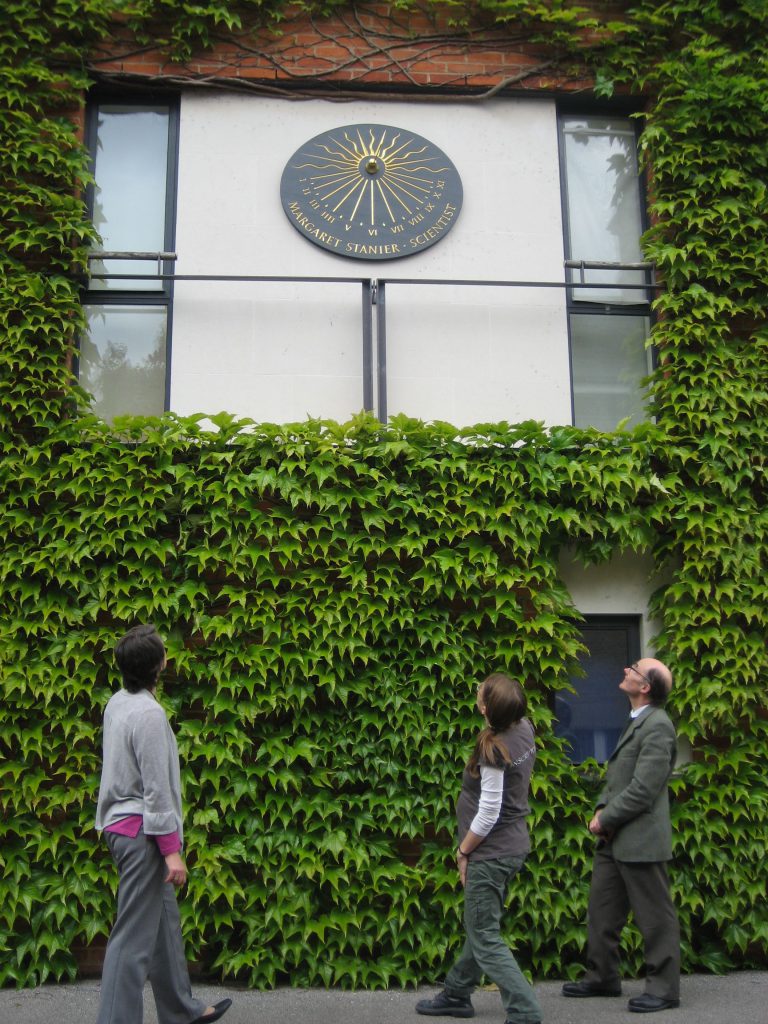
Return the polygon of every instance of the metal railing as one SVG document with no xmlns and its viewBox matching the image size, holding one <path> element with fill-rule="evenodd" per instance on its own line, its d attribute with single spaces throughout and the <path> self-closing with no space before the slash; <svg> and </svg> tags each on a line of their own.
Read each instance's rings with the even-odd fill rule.
<svg viewBox="0 0 768 1024">
<path fill-rule="evenodd" d="M 145 280 L 177 282 L 357 284 L 362 288 L 362 329 L 363 407 L 366 411 L 375 412 L 383 423 L 387 422 L 386 366 L 387 354 L 386 319 L 386 285 L 423 286 L 577 289 L 636 291 L 647 293 L 661 288 L 655 279 L 654 266 L 650 261 L 629 263 L 565 259 L 564 269 L 579 271 L 579 281 L 504 280 L 494 279 L 373 278 L 361 276 L 329 276 L 222 274 L 180 274 L 163 272 L 163 263 L 178 261 L 178 255 L 174 252 L 93 251 L 88 261 L 129 260 L 157 262 L 157 273 L 117 273 L 89 274 L 89 280 Z M 644 272 L 648 278 L 644 283 L 602 282 L 587 282 L 585 276 L 587 270 Z M 376 310 L 375 365 L 374 371 L 374 306 Z"/>
</svg>

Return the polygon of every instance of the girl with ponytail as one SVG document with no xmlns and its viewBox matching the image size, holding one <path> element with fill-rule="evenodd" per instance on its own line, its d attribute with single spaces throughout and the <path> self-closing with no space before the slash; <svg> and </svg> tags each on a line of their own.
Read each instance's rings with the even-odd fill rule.
<svg viewBox="0 0 768 1024">
<path fill-rule="evenodd" d="M 522 867 L 530 848 L 527 824 L 529 784 L 535 758 L 534 730 L 526 717 L 527 704 L 521 683 L 499 672 L 487 677 L 478 688 L 477 707 L 485 722 L 465 769 L 457 807 L 458 831 L 457 864 L 464 891 L 465 946 L 446 977 L 444 990 L 432 999 L 421 1000 L 416 1006 L 417 1013 L 433 1016 L 472 1017 L 475 1012 L 469 996 L 484 975 L 497 984 L 506 1012 L 506 1024 L 541 1024 L 541 1010 L 533 991 L 499 932 L 509 883 Z"/>
<path fill-rule="evenodd" d="M 474 751 L 468 763 L 468 768 L 471 775 L 476 778 L 480 775 L 479 767 L 481 763 L 502 768 L 511 761 L 508 748 L 499 737 L 524 717 L 527 709 L 526 698 L 519 683 L 500 673 L 496 673 L 488 677 L 478 689 L 477 701 L 479 712 L 485 716 L 486 726 L 479 734 Z"/>
</svg>

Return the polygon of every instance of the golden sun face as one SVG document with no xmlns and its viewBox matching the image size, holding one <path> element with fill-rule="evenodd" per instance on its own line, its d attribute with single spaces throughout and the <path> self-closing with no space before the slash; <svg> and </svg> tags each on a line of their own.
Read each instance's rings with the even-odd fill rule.
<svg viewBox="0 0 768 1024">
<path fill-rule="evenodd" d="M 286 214 L 295 228 L 313 243 L 339 255 L 365 259 L 390 259 L 413 254 L 435 243 L 453 226 L 462 203 L 462 187 L 456 168 L 440 149 L 412 132 L 385 125 L 349 125 L 323 133 L 303 145 L 285 167 L 281 184 L 281 197 Z"/>
<path fill-rule="evenodd" d="M 371 126 L 366 141 L 358 128 L 354 136 L 345 131 L 341 140 L 331 136 L 332 145 L 318 143 L 318 154 L 303 153 L 308 162 L 292 164 L 295 169 L 315 171 L 307 176 L 315 196 L 327 209 L 351 222 L 368 223 L 372 228 L 381 221 L 395 224 L 416 213 L 434 189 L 440 175 L 450 169 L 435 155 L 428 155 L 426 145 L 414 145 L 413 138 L 403 138 L 402 132 L 382 127 L 378 138 Z"/>
</svg>

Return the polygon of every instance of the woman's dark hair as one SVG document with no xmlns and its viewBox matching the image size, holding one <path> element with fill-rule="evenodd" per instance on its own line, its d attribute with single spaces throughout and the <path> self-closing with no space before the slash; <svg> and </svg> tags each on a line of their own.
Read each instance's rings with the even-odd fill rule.
<svg viewBox="0 0 768 1024">
<path fill-rule="evenodd" d="M 143 689 L 150 689 L 155 686 L 163 667 L 165 656 L 165 648 L 162 640 L 154 626 L 146 624 L 133 627 L 115 645 L 115 658 L 122 675 L 124 688 L 133 694 Z"/>
<path fill-rule="evenodd" d="M 467 766 L 471 775 L 478 777 L 480 763 L 500 767 L 510 763 L 510 757 L 507 749 L 498 738 L 498 734 L 503 733 L 525 716 L 527 708 L 527 701 L 520 683 L 501 673 L 494 673 L 485 679 L 481 685 L 478 694 L 485 707 L 485 714 L 488 724 L 479 735 L 472 755 Z"/>
</svg>

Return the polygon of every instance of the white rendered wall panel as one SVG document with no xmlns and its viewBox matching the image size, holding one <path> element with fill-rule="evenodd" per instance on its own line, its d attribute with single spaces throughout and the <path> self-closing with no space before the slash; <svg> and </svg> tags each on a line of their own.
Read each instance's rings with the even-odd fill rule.
<svg viewBox="0 0 768 1024">
<path fill-rule="evenodd" d="M 674 567 L 668 566 L 658 570 L 650 554 L 627 551 L 615 553 L 608 561 L 595 565 L 584 566 L 569 550 L 561 555 L 560 566 L 561 576 L 571 595 L 575 607 L 584 615 L 638 615 L 641 620 L 641 645 L 644 655 L 653 655 L 652 639 L 660 627 L 659 623 L 649 617 L 648 608 L 651 596 L 654 591 L 671 580 Z"/>
<path fill-rule="evenodd" d="M 176 250 L 178 274 L 287 275 L 371 278 L 563 280 L 563 251 L 555 108 L 549 100 L 497 100 L 480 104 L 363 101 L 339 104 L 318 100 L 293 103 L 261 97 L 195 92 L 183 94 L 181 108 Z M 259 420 L 289 421 L 311 415 L 345 419 L 362 407 L 361 285 L 178 284 L 175 292 L 170 406 L 179 413 L 229 411 Z M 388 411 L 464 425 L 483 420 L 537 418 L 551 424 L 571 421 L 567 333 L 563 290 L 392 286 L 387 291 Z M 461 175 L 465 197 L 461 214 L 446 237 L 423 252 L 397 261 L 352 260 L 317 248 L 298 233 L 282 210 L 279 190 L 284 164 L 304 142 L 323 131 L 362 121 L 394 125 L 426 137 L 448 154 Z"/>
</svg>

